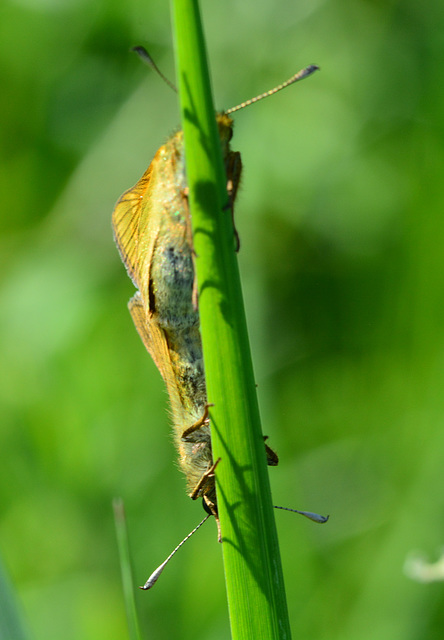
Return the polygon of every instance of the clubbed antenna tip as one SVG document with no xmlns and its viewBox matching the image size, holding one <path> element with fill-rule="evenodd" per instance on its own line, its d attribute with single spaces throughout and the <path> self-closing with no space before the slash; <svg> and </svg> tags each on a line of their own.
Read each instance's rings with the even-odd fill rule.
<svg viewBox="0 0 444 640">
<path fill-rule="evenodd" d="M 188 539 L 207 521 L 211 514 L 208 514 L 177 546 L 161 565 L 152 573 L 144 585 L 139 587 L 140 589 L 144 590 L 148 590 L 152 588 L 157 581 L 164 569 L 167 564 L 175 554 Z"/>
<path fill-rule="evenodd" d="M 277 93 L 278 92 L 295 83 L 311 75 L 321 68 L 316 65 L 310 65 L 301 70 L 286 81 L 272 89 L 265 92 L 240 104 L 225 111 L 226 114 L 230 114 L 235 112 L 252 104 Z"/>
</svg>

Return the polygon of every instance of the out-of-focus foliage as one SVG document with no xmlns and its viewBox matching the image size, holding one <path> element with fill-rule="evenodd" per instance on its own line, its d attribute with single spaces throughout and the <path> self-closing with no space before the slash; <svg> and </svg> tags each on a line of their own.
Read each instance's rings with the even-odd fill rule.
<svg viewBox="0 0 444 640">
<path fill-rule="evenodd" d="M 277 515 L 294 637 L 339 640 L 441 639 L 444 625 L 444 585 L 414 583 L 402 572 L 406 557 L 416 548 L 435 558 L 444 542 L 444 193 L 442 178 L 444 162 L 444 49 L 442 3 L 348 1 L 328 2 L 245 0 L 202 4 L 217 107 L 229 107 L 284 80 L 305 64 L 318 63 L 322 72 L 279 95 L 237 114 L 233 147 L 242 152 L 245 169 L 236 215 L 242 245 L 240 256 L 264 428 L 280 455 L 280 467 L 270 470 L 275 503 L 332 514 L 323 528 L 279 511 Z M 58 0 L 5 0 L 1 7 L 0 44 L 2 155 L 0 178 L 1 210 L 0 549 L 35 640 L 102 640 L 127 636 L 111 502 L 115 495 L 125 500 L 136 578 L 140 584 L 202 516 L 201 507 L 186 497 L 169 434 L 166 395 L 159 375 L 140 342 L 125 306 L 133 290 L 113 244 L 109 220 L 115 199 L 138 179 L 178 120 L 175 95 L 128 50 L 135 44 L 145 45 L 168 76 L 174 74 L 168 2 Z M 159 639 L 226 638 L 229 632 L 219 546 L 213 522 L 201 530 L 180 552 L 151 593 L 137 593 L 143 637 Z"/>
</svg>

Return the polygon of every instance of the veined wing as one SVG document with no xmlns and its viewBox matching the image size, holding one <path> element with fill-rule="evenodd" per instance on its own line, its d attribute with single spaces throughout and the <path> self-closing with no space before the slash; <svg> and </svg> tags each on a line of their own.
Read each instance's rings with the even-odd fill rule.
<svg viewBox="0 0 444 640">
<path fill-rule="evenodd" d="M 177 380 L 172 364 L 165 332 L 156 322 L 155 317 L 149 318 L 145 310 L 140 293 L 138 291 L 129 302 L 128 305 L 133 321 L 146 349 L 150 354 L 159 370 L 165 382 L 170 399 L 175 425 L 183 427 L 185 417 L 183 408 L 181 403 L 179 391 L 177 387 Z"/>
<path fill-rule="evenodd" d="M 134 284 L 143 294 L 147 289 L 149 281 L 153 253 L 161 222 L 160 217 L 153 212 L 153 202 L 151 196 L 152 184 L 156 177 L 156 167 L 154 159 L 148 169 L 137 183 L 120 197 L 115 206 L 112 217 L 112 222 L 115 240 L 120 252 L 121 257 Z"/>
</svg>

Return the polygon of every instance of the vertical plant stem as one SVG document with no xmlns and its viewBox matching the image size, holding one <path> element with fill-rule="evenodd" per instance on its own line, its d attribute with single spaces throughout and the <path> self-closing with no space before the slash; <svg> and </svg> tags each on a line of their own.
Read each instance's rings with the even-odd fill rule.
<svg viewBox="0 0 444 640">
<path fill-rule="evenodd" d="M 291 638 L 284 585 L 274 518 L 245 316 L 226 187 L 226 181 L 215 117 L 198 4 L 196 0 L 174 0 L 174 23 L 178 82 L 186 153 L 186 164 L 195 248 L 201 325 L 208 396 L 208 401 L 215 404 L 211 412 L 213 458 L 222 458 L 216 472 L 218 505 L 223 537 L 223 551 L 232 638 L 246 640 Z"/>
<path fill-rule="evenodd" d="M 124 598 L 127 616 L 129 636 L 130 640 L 141 640 L 139 625 L 134 594 L 134 582 L 129 547 L 128 534 L 126 522 L 125 511 L 122 499 L 116 497 L 113 501 L 114 516 L 117 538 L 122 578 Z"/>
</svg>

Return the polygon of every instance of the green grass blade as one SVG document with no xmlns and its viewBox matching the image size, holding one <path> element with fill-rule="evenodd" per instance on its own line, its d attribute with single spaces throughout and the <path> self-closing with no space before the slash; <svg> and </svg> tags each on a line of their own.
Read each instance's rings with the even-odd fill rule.
<svg viewBox="0 0 444 640">
<path fill-rule="evenodd" d="M 227 205 L 226 181 L 216 126 L 198 4 L 192 0 L 175 0 L 174 7 L 177 71 L 186 153 L 186 162 L 195 246 L 201 326 L 209 403 L 214 403 L 211 415 L 213 455 L 222 459 L 216 471 L 218 502 L 223 538 L 223 551 L 232 638 L 246 640 L 291 638 L 282 572 L 276 532 L 248 337 L 231 220 Z"/>
<path fill-rule="evenodd" d="M 16 597 L 8 576 L 1 560 L 0 561 L 0 640 L 29 640 L 30 636 L 27 630 L 17 602 Z"/>
<path fill-rule="evenodd" d="M 130 557 L 128 536 L 124 506 L 122 500 L 117 498 L 113 500 L 113 507 L 117 538 L 122 578 L 125 606 L 127 615 L 129 635 L 130 640 L 141 640 L 140 632 L 134 594 L 135 587 Z"/>
</svg>

